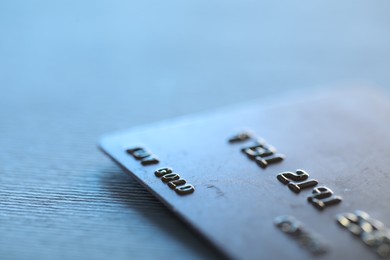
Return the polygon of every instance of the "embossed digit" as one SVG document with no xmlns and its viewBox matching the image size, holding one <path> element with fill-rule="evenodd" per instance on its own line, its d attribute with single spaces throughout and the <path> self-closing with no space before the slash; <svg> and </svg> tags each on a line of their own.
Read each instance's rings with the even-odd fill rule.
<svg viewBox="0 0 390 260">
<path fill-rule="evenodd" d="M 151 155 L 147 157 L 142 159 L 141 162 L 141 164 L 145 166 L 150 165 L 157 164 L 159 163 L 159 159 L 156 157 L 152 155 Z"/>
<path fill-rule="evenodd" d="M 141 150 L 137 150 L 132 153 L 133 157 L 137 160 L 141 160 L 142 159 L 150 156 L 151 154 L 147 151 L 143 149 L 139 149 Z"/>
<path fill-rule="evenodd" d="M 237 143 L 242 142 L 248 140 L 252 138 L 251 134 L 247 132 L 242 132 L 238 134 L 233 136 L 228 140 L 230 144 L 231 143 Z"/>
<path fill-rule="evenodd" d="M 144 150 L 142 147 L 133 147 L 135 148 L 130 148 L 126 150 L 126 152 L 132 155 L 133 155 L 133 153 L 137 151 Z"/>
<path fill-rule="evenodd" d="M 307 230 L 303 227 L 301 223 L 291 216 L 280 216 L 274 219 L 275 225 L 283 232 L 289 235 L 296 240 L 299 244 L 310 252 L 314 255 L 318 255 L 323 254 L 327 252 L 327 245 L 319 237 L 319 236 Z"/>
<path fill-rule="evenodd" d="M 243 151 L 248 157 L 249 158 L 253 160 L 258 156 L 261 157 L 267 157 L 273 155 L 276 151 L 276 149 L 272 147 L 258 146 L 258 147 L 251 149 L 253 148 L 248 148 L 243 150 Z"/>
<path fill-rule="evenodd" d="M 358 219 L 357 215 L 356 215 L 352 213 L 347 213 L 343 214 L 340 214 L 336 216 L 336 219 L 337 221 L 342 227 L 347 228 L 348 228 L 349 225 L 353 223 L 354 224 L 358 223 Z"/>
<path fill-rule="evenodd" d="M 269 156 L 264 158 L 265 157 L 257 156 L 255 157 L 255 161 L 260 167 L 264 169 L 265 168 L 269 165 L 272 164 L 280 162 L 284 160 L 284 155 L 280 154 L 274 154 Z"/>
<path fill-rule="evenodd" d="M 276 218 L 275 219 L 275 225 L 280 228 L 280 230 L 286 233 L 293 235 L 297 235 L 301 233 L 301 224 L 292 217 L 290 216 L 280 216 Z"/>
<path fill-rule="evenodd" d="M 313 179 L 312 180 L 308 180 L 303 182 L 297 183 L 290 183 L 288 184 L 288 188 L 292 191 L 296 193 L 299 193 L 301 190 L 309 188 L 314 187 L 318 184 L 318 181 Z"/>
<path fill-rule="evenodd" d="M 277 179 L 282 183 L 285 184 L 289 184 L 290 182 L 291 181 L 300 182 L 305 180 L 308 179 L 309 175 L 304 171 L 299 169 L 295 172 L 297 173 L 289 172 L 287 172 L 281 173 L 277 175 Z"/>
<path fill-rule="evenodd" d="M 174 171 L 170 168 L 166 168 L 168 167 L 164 168 L 161 168 L 155 171 L 155 176 L 160 177 L 164 176 L 165 175 L 173 172 Z"/>
<path fill-rule="evenodd" d="M 277 179 L 282 183 L 289 186 L 287 187 L 295 193 L 299 193 L 301 190 L 313 187 L 317 185 L 318 181 L 313 179 L 309 180 L 307 180 L 309 176 L 309 174 L 302 170 L 298 169 L 295 173 L 289 172 L 285 172 L 277 175 Z M 295 183 L 293 182 L 298 182 L 299 183 Z"/>
<path fill-rule="evenodd" d="M 181 186 L 187 183 L 186 182 L 184 179 L 177 179 L 179 180 L 175 180 L 168 182 L 168 186 L 172 189 L 174 189 L 179 186 Z"/>
<path fill-rule="evenodd" d="M 353 234 L 358 237 L 368 246 L 374 249 L 376 253 L 380 256 L 384 258 L 390 257 L 390 231 L 385 227 L 383 223 L 377 220 L 370 217 L 367 213 L 363 211 L 358 210 L 353 213 L 346 213 L 337 215 L 336 219 L 339 224 Z"/>
<path fill-rule="evenodd" d="M 258 148 L 264 148 L 266 147 L 266 143 L 262 140 L 257 140 L 255 143 L 249 146 L 247 146 L 241 149 L 241 150 L 244 154 L 246 150 L 254 150 Z"/>
<path fill-rule="evenodd" d="M 308 201 L 319 210 L 322 210 L 328 206 L 337 204 L 341 202 L 342 201 L 341 197 L 337 196 L 333 196 L 333 191 L 327 187 L 323 186 L 322 187 L 318 187 L 313 189 L 312 194 L 313 192 L 313 195 L 308 197 Z"/>
<path fill-rule="evenodd" d="M 175 192 L 180 195 L 184 195 L 193 193 L 195 190 L 195 188 L 190 184 L 189 184 L 175 188 Z"/>
<path fill-rule="evenodd" d="M 167 174 L 163 176 L 162 176 L 161 180 L 163 181 L 161 182 L 167 183 L 172 181 L 179 180 L 180 178 L 180 176 L 178 174 L 174 173 L 171 173 Z"/>
</svg>

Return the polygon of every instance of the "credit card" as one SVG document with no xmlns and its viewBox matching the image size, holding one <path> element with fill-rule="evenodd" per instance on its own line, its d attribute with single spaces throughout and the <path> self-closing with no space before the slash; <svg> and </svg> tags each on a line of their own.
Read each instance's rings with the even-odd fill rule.
<svg viewBox="0 0 390 260">
<path fill-rule="evenodd" d="M 363 259 L 390 258 L 390 103 L 386 92 L 362 88 L 352 88 L 311 94 L 286 96 L 271 100 L 255 102 L 201 114 L 183 117 L 108 135 L 102 139 L 100 146 L 105 153 L 142 184 L 176 214 L 228 257 L 234 259 Z"/>
</svg>

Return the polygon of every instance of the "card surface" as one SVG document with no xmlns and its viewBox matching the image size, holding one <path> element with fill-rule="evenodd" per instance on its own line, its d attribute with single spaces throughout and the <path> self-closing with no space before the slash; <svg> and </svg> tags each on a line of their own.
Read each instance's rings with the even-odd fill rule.
<svg viewBox="0 0 390 260">
<path fill-rule="evenodd" d="M 311 259 L 315 257 L 323 259 L 370 259 L 378 257 L 388 258 L 390 254 L 390 155 L 390 100 L 383 92 L 366 89 L 346 89 L 308 96 L 282 97 L 276 101 L 259 102 L 215 112 L 185 117 L 109 135 L 103 138 L 100 145 L 104 152 L 133 176 L 180 217 L 230 258 L 239 259 Z"/>
</svg>

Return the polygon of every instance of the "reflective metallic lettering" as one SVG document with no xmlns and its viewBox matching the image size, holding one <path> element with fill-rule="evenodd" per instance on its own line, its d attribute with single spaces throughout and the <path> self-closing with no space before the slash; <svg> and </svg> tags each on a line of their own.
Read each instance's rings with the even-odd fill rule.
<svg viewBox="0 0 390 260">
<path fill-rule="evenodd" d="M 327 245 L 320 239 L 318 235 L 312 232 L 305 229 L 301 223 L 291 216 L 280 216 L 275 218 L 274 222 L 277 227 L 283 232 L 291 237 L 298 242 L 299 246 L 300 245 L 314 255 L 319 255 L 323 254 L 327 252 Z"/>
<path fill-rule="evenodd" d="M 195 190 L 195 189 L 192 185 L 188 184 L 186 185 L 175 188 L 175 192 L 180 195 L 184 195 L 193 193 Z"/>
<path fill-rule="evenodd" d="M 314 188 L 312 192 L 313 194 L 312 196 L 308 197 L 308 201 L 316 207 L 317 209 L 322 210 L 328 206 L 337 204 L 341 202 L 342 198 L 338 196 L 333 196 L 333 194 L 332 190 L 327 187 L 323 186 L 321 187 Z"/>
<path fill-rule="evenodd" d="M 284 155 L 280 154 L 275 154 L 264 158 L 259 156 L 257 156 L 255 157 L 255 161 L 260 167 L 264 169 L 265 168 L 269 165 L 272 164 L 280 162 L 284 160 Z"/>
<path fill-rule="evenodd" d="M 170 168 L 161 168 L 155 171 L 155 176 L 160 177 L 164 176 L 165 175 L 173 172 L 174 171 Z"/>
<path fill-rule="evenodd" d="M 288 188 L 292 191 L 296 193 L 299 193 L 301 190 L 309 188 L 314 187 L 318 184 L 318 181 L 313 179 L 312 180 L 308 180 L 303 182 L 297 183 L 290 183 L 288 184 Z"/>
<path fill-rule="evenodd" d="M 132 155 L 133 155 L 134 152 L 141 150 L 143 150 L 143 148 L 139 147 L 133 147 L 135 148 L 130 148 L 126 150 L 126 152 Z"/>
<path fill-rule="evenodd" d="M 291 172 L 287 172 L 281 173 L 277 175 L 277 179 L 284 184 L 288 184 L 292 181 L 299 182 L 306 180 L 307 178 L 308 180 L 309 174 L 302 170 L 298 169 L 296 172 L 296 173 Z"/>
<path fill-rule="evenodd" d="M 144 158 L 149 157 L 151 154 L 145 150 L 141 149 L 143 150 L 138 150 L 133 152 L 132 154 L 135 159 L 140 160 Z"/>
<path fill-rule="evenodd" d="M 247 148 L 243 150 L 243 154 L 244 152 L 248 157 L 249 158 L 253 160 L 254 159 L 258 156 L 263 157 L 267 157 L 273 155 L 276 151 L 276 149 L 272 147 L 269 147 L 259 146 L 255 148 Z"/>
<path fill-rule="evenodd" d="M 296 173 L 290 172 L 285 172 L 277 175 L 277 179 L 282 183 L 289 186 L 287 187 L 295 193 L 299 193 L 301 190 L 309 188 L 314 187 L 318 184 L 318 181 L 313 179 L 309 180 L 307 180 L 309 176 L 309 174 L 303 170 L 297 169 Z M 301 181 L 297 183 L 295 183 L 297 181 Z"/>
<path fill-rule="evenodd" d="M 359 210 L 352 213 L 345 213 L 337 215 L 336 218 L 337 222 L 344 228 L 346 229 L 352 234 L 360 238 L 360 240 L 368 246 L 372 248 L 380 257 L 386 258 L 390 258 L 390 230 L 385 227 L 383 223 L 377 220 L 372 218 L 365 212 Z"/>
<path fill-rule="evenodd" d="M 250 159 L 255 161 L 260 167 L 264 169 L 271 164 L 277 163 L 283 161 L 285 157 L 283 154 L 276 154 L 276 149 L 268 144 L 262 139 L 256 139 L 252 145 L 241 148 L 241 151 Z M 246 134 L 239 134 L 228 140 L 232 143 L 236 142 L 240 142 L 244 140 L 252 139 L 253 138 Z"/>
<path fill-rule="evenodd" d="M 133 158 L 139 161 L 141 161 L 141 164 L 145 166 L 159 163 L 159 162 L 158 158 L 153 155 L 145 149 L 141 147 L 133 147 L 135 148 L 130 148 L 126 150 L 127 153 L 131 155 L 132 155 Z"/>
<path fill-rule="evenodd" d="M 230 144 L 231 143 L 237 143 L 242 142 L 248 140 L 252 138 L 251 134 L 247 132 L 242 132 L 238 134 L 233 136 L 228 140 Z"/>
<path fill-rule="evenodd" d="M 153 173 L 158 177 L 161 178 L 161 181 L 167 184 L 170 189 L 175 190 L 176 194 L 183 195 L 192 193 L 196 190 L 195 189 L 192 185 L 187 183 L 186 180 L 180 178 L 179 174 L 173 172 L 173 169 L 166 167 L 158 169 Z"/>
<path fill-rule="evenodd" d="M 180 176 L 178 174 L 174 173 L 170 173 L 168 174 L 167 174 L 163 176 L 162 176 L 161 180 L 165 183 L 167 183 L 171 181 L 174 181 L 180 179 Z"/>
<path fill-rule="evenodd" d="M 147 156 L 149 157 L 144 158 L 141 160 L 141 164 L 145 166 L 149 165 L 158 164 L 159 162 L 159 161 L 155 156 L 154 158 L 151 154 L 151 156 Z"/>
<path fill-rule="evenodd" d="M 181 186 L 187 183 L 186 182 L 184 179 L 179 179 L 177 180 L 176 180 L 168 182 L 168 186 L 172 189 L 174 189 L 179 186 Z"/>
</svg>

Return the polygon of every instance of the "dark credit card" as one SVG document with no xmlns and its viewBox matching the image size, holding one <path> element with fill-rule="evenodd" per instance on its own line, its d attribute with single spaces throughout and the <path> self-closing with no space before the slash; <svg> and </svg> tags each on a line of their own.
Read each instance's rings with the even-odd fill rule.
<svg viewBox="0 0 390 260">
<path fill-rule="evenodd" d="M 354 259 L 390 258 L 390 123 L 390 102 L 386 94 L 368 89 L 346 89 L 302 97 L 282 97 L 275 101 L 259 102 L 215 112 L 185 117 L 114 134 L 104 137 L 100 144 L 103 151 L 133 176 L 168 207 L 229 257 L 239 259 Z"/>
</svg>

